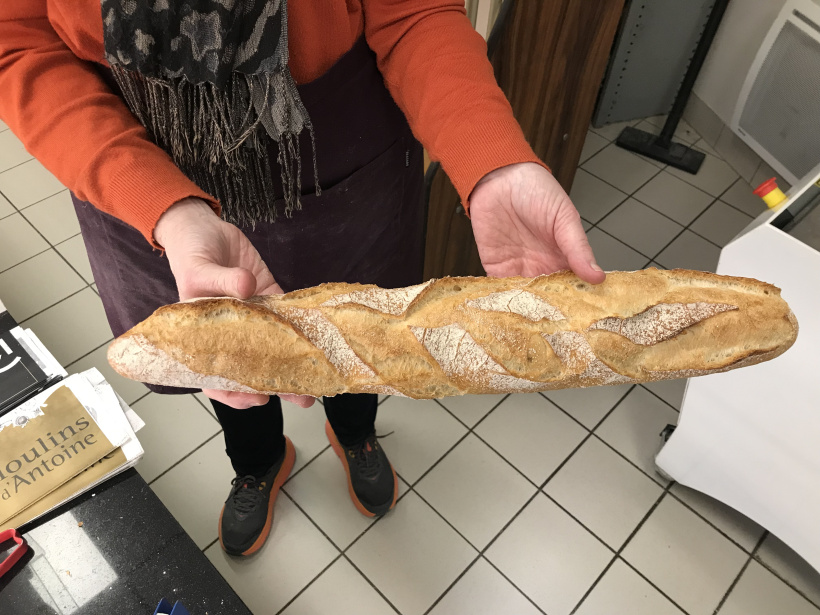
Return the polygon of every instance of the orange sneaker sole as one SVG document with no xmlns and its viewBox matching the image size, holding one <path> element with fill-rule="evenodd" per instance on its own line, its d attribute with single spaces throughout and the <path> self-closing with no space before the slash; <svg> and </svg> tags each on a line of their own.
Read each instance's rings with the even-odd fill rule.
<svg viewBox="0 0 820 615">
<path fill-rule="evenodd" d="M 289 476 L 295 463 L 295 447 L 289 438 L 285 435 L 286 446 L 285 457 L 282 466 L 276 476 L 270 494 L 266 522 L 259 536 L 249 548 L 240 554 L 243 556 L 251 555 L 260 549 L 265 542 L 271 530 L 273 518 L 273 508 L 280 489 Z M 224 512 L 224 504 L 219 519 L 219 541 L 224 551 L 225 549 L 221 533 L 222 519 Z"/>
<path fill-rule="evenodd" d="M 347 477 L 348 489 L 350 497 L 354 505 L 361 514 L 368 517 L 375 517 L 376 513 L 369 511 L 358 498 L 353 488 L 351 478 L 349 466 L 343 449 L 335 435 L 335 433 L 329 423 L 326 421 L 325 430 L 328 439 L 334 451 L 340 460 Z M 392 510 L 396 504 L 398 496 L 398 479 L 395 470 L 391 465 L 391 469 L 394 481 L 394 490 L 393 499 L 388 510 Z"/>
</svg>

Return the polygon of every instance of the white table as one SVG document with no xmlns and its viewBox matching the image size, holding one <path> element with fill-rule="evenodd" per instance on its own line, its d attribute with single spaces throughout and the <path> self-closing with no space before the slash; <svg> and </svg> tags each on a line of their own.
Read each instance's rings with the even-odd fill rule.
<svg viewBox="0 0 820 615">
<path fill-rule="evenodd" d="M 814 185 L 815 179 L 793 189 L 785 206 L 775 212 L 767 211 L 722 250 L 717 273 L 757 278 L 779 286 L 798 319 L 800 329 L 797 342 L 789 351 L 774 361 L 722 374 L 690 379 L 685 392 L 678 426 L 655 460 L 658 468 L 676 481 L 707 494 L 740 511 L 781 539 L 815 568 L 820 570 L 820 257 L 819 244 L 811 239 L 820 216 L 820 189 Z M 813 208 L 811 216 L 800 221 L 794 230 L 777 228 L 778 217 L 784 210 L 794 214 L 808 203 Z"/>
</svg>

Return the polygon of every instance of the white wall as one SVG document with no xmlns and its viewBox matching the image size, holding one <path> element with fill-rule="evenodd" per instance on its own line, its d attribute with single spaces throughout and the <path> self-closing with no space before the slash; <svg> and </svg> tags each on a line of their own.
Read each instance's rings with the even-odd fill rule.
<svg viewBox="0 0 820 615">
<path fill-rule="evenodd" d="M 728 125 L 733 115 L 744 81 L 763 40 L 787 0 L 731 0 L 703 68 L 694 88 L 694 93 L 704 102 Z"/>
</svg>

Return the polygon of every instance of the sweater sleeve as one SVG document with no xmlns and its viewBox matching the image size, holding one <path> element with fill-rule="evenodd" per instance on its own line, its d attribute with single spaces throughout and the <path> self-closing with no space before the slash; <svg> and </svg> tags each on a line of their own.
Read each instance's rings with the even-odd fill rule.
<svg viewBox="0 0 820 615">
<path fill-rule="evenodd" d="M 118 96 L 114 94 L 97 73 L 93 65 L 76 57 L 48 21 L 47 0 L 0 0 L 0 117 L 20 139 L 28 151 L 80 198 L 135 227 L 154 245 L 153 230 L 161 214 L 176 202 L 187 197 L 203 198 L 218 212 L 218 204 L 185 176 L 165 152 L 151 142 L 146 133 Z"/>
<path fill-rule="evenodd" d="M 520 162 L 533 162 L 543 165 L 528 144 L 505 96 L 496 82 L 484 39 L 474 30 L 466 16 L 463 0 L 364 0 L 365 34 L 369 45 L 377 55 L 379 66 L 391 94 L 407 117 L 414 133 L 435 160 L 439 160 L 466 206 L 473 188 L 484 175 L 498 168 Z"/>
</svg>

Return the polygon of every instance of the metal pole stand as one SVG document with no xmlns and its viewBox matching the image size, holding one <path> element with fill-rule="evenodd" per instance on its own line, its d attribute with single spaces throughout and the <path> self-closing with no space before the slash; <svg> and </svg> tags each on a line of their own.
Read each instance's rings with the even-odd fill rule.
<svg viewBox="0 0 820 615">
<path fill-rule="evenodd" d="M 623 130 L 616 141 L 618 146 L 672 166 L 693 174 L 698 172 L 706 155 L 683 144 L 671 141 L 682 117 L 693 87 L 713 41 L 728 4 L 729 0 L 716 0 L 700 41 L 697 46 L 667 120 L 660 134 L 656 135 L 629 126 Z"/>
</svg>

